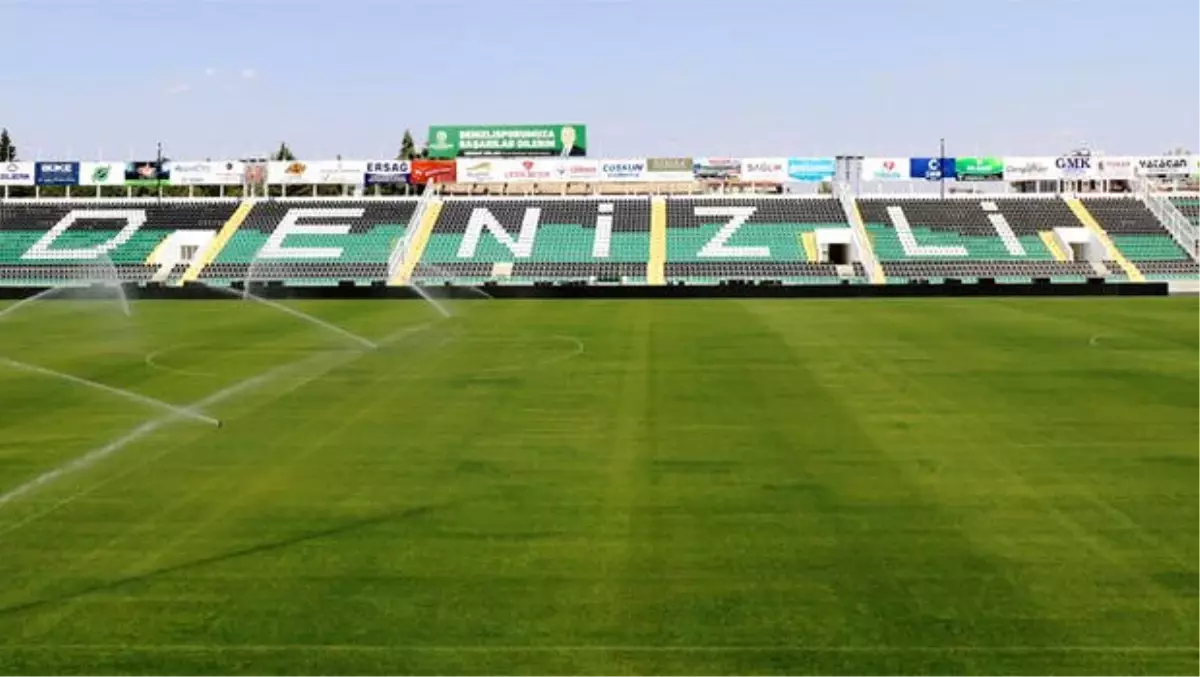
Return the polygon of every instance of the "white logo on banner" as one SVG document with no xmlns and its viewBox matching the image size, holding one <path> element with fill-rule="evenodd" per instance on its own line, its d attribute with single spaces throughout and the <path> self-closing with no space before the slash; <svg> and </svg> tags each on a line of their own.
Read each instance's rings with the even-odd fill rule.
<svg viewBox="0 0 1200 677">
<path fill-rule="evenodd" d="M 175 185 L 238 185 L 242 183 L 245 172 L 244 164 L 240 162 L 228 161 L 181 161 L 169 163 L 170 182 Z"/>
<path fill-rule="evenodd" d="M 411 165 L 410 161 L 393 160 L 389 161 L 370 161 L 365 164 L 366 180 L 367 184 L 400 183 L 406 183 L 411 173 Z"/>
<path fill-rule="evenodd" d="M 25 186 L 34 185 L 35 179 L 35 162 L 0 162 L 0 185 L 21 186 Z"/>
<path fill-rule="evenodd" d="M 80 184 L 86 186 L 123 186 L 125 182 L 125 164 L 118 162 L 82 162 L 80 168 Z"/>
<path fill-rule="evenodd" d="M 910 158 L 878 158 L 868 157 L 861 161 L 860 176 L 861 180 L 867 181 L 909 180 Z"/>
<path fill-rule="evenodd" d="M 747 158 L 741 160 L 740 173 L 740 181 L 747 182 L 781 183 L 787 181 L 787 159 L 782 157 L 774 158 Z"/>
</svg>

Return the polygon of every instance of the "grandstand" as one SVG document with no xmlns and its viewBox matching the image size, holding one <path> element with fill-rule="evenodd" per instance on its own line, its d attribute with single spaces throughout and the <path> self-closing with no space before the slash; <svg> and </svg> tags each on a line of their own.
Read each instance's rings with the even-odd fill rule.
<svg viewBox="0 0 1200 677">
<path fill-rule="evenodd" d="M 934 196 L 918 189 L 930 186 L 929 161 L 910 157 L 912 173 L 899 173 L 905 161 L 866 158 L 860 167 L 825 158 L 635 158 L 611 161 L 582 158 L 497 158 L 404 162 L 319 161 L 304 163 L 178 163 L 162 176 L 188 174 L 187 198 L 55 198 L 25 197 L 0 201 L 0 283 L 17 286 L 77 283 L 105 276 L 133 283 L 232 284 L 246 281 L 311 286 L 402 284 L 687 284 L 767 283 L 794 286 L 925 282 L 1072 283 L 1087 282 L 1200 281 L 1200 198 L 1193 193 L 1164 193 L 1154 177 L 1118 174 L 1129 167 L 1191 167 L 1177 158 L 1134 157 L 1091 163 L 1032 157 L 989 163 L 1013 172 L 1012 187 L 1040 184 L 1030 176 L 1050 172 L 1057 192 L 1020 194 L 1001 181 L 989 191 Z M 870 194 L 834 178 L 856 170 L 865 182 L 883 176 L 907 179 L 908 193 Z M 270 181 L 279 181 L 308 198 L 197 197 L 196 186 L 210 185 L 242 194 L 273 194 Z M 385 197 L 372 171 L 388 181 L 447 179 L 409 186 L 422 197 Z M 1103 192 L 1075 193 L 1083 182 L 1053 173 L 1056 166 L 1084 167 Z M 52 170 L 78 176 L 69 163 L 29 163 L 23 166 L 29 181 Z M 265 191 L 250 190 L 252 179 L 268 183 Z M 320 186 L 342 195 L 316 198 Z"/>
<path fill-rule="evenodd" d="M 440 210 L 412 279 L 427 284 L 475 284 L 484 282 L 523 283 L 562 281 L 645 283 L 650 237 L 650 199 L 646 197 L 565 198 L 447 199 Z"/>
<path fill-rule="evenodd" d="M 247 202 L 243 221 L 232 220 L 223 225 L 224 239 L 219 238 L 208 261 L 201 261 L 197 277 L 205 282 L 223 284 L 243 280 L 311 285 L 335 285 L 344 280 L 368 284 L 387 279 L 389 254 L 402 242 L 415 208 L 415 200 L 401 199 L 382 201 L 350 200 L 322 201 L 288 200 Z"/>
<path fill-rule="evenodd" d="M 789 284 L 834 284 L 844 280 L 859 283 L 866 281 L 866 273 L 855 254 L 850 226 L 840 202 L 832 198 L 734 197 L 670 198 L 666 200 L 666 253 L 665 278 L 671 282 L 716 284 L 731 280 L 771 280 Z"/>
</svg>

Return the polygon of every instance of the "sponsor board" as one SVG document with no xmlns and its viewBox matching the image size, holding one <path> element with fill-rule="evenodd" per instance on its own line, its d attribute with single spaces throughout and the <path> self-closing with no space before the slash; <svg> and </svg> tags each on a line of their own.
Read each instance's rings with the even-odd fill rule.
<svg viewBox="0 0 1200 677">
<path fill-rule="evenodd" d="M 131 186 L 147 186 L 170 185 L 170 168 L 168 163 L 161 164 L 153 159 L 147 161 L 137 161 L 125 163 L 124 172 L 124 184 Z"/>
<path fill-rule="evenodd" d="M 429 155 L 433 158 L 452 158 L 478 156 L 561 156 L 565 151 L 572 156 L 586 156 L 587 139 L 586 126 L 581 124 L 541 124 L 537 125 L 516 125 L 430 126 L 428 140 Z"/>
<path fill-rule="evenodd" d="M 599 181 L 625 182 L 646 181 L 647 163 L 646 158 L 632 158 L 630 159 L 616 159 L 600 160 L 599 165 Z"/>
<path fill-rule="evenodd" d="M 268 162 L 267 173 L 268 184 L 312 184 L 335 185 L 361 185 L 364 179 L 367 161 L 359 161 L 334 160 L 335 161 L 317 161 L 307 162 L 303 161 L 281 162 Z"/>
<path fill-rule="evenodd" d="M 457 181 L 464 183 L 497 183 L 502 182 L 503 171 L 500 166 L 501 160 L 485 158 L 461 158 L 455 161 Z"/>
<path fill-rule="evenodd" d="M 411 167 L 410 182 L 416 185 L 423 185 L 429 183 L 453 183 L 457 181 L 456 162 L 452 160 L 427 160 L 412 160 Z"/>
<path fill-rule="evenodd" d="M 877 181 L 910 180 L 909 172 L 910 168 L 909 158 L 879 158 L 869 157 L 862 160 L 860 166 L 860 178 L 864 181 Z"/>
<path fill-rule="evenodd" d="M 1099 178 L 1114 180 L 1129 180 L 1134 178 L 1136 158 L 1125 156 L 1100 156 L 1094 158 L 1096 165 L 1096 171 Z"/>
<path fill-rule="evenodd" d="M 407 183 L 411 172 L 411 161 L 397 160 L 388 161 L 367 161 L 363 181 L 364 185 L 391 184 Z"/>
<path fill-rule="evenodd" d="M 0 186 L 31 186 L 35 184 L 36 167 L 36 163 L 32 162 L 0 162 Z"/>
<path fill-rule="evenodd" d="M 1186 175 L 1192 172 L 1193 160 L 1188 156 L 1145 156 L 1136 158 L 1136 174 L 1146 176 L 1171 176 Z"/>
<path fill-rule="evenodd" d="M 483 183 L 565 182 L 591 182 L 599 180 L 600 172 L 600 162 L 580 159 L 520 158 L 460 158 L 455 162 L 458 182 Z"/>
<path fill-rule="evenodd" d="M 954 162 L 956 178 L 960 181 L 984 181 L 999 180 L 1003 178 L 1004 170 L 1004 164 L 1001 158 L 987 156 L 989 157 L 975 157 L 955 158 Z"/>
<path fill-rule="evenodd" d="M 787 158 L 778 157 L 774 158 L 746 158 L 741 161 L 740 177 L 743 182 L 782 183 L 787 181 Z"/>
<path fill-rule="evenodd" d="M 1054 159 L 1054 166 L 1062 179 L 1067 180 L 1094 179 L 1099 177 L 1096 165 L 1096 158 L 1089 156 L 1073 155 L 1071 156 L 1060 156 Z"/>
<path fill-rule="evenodd" d="M 694 159 L 693 170 L 694 177 L 698 180 L 736 181 L 740 177 L 742 160 L 737 158 L 715 157 L 702 157 Z"/>
<path fill-rule="evenodd" d="M 125 185 L 125 162 L 83 162 L 80 168 L 80 185 L 91 186 L 120 186 Z"/>
<path fill-rule="evenodd" d="M 646 167 L 645 180 L 657 182 L 690 182 L 695 180 L 694 169 L 694 161 L 692 157 L 656 157 L 646 159 Z"/>
<path fill-rule="evenodd" d="M 1006 157 L 1003 170 L 1003 178 L 1007 181 L 1053 180 L 1059 178 L 1060 173 L 1055 164 L 1055 158 L 1048 156 L 1032 156 L 1030 157 Z"/>
<path fill-rule="evenodd" d="M 599 162 L 594 160 L 580 159 L 561 159 L 554 162 L 558 180 L 572 182 L 594 182 L 599 180 L 600 175 Z"/>
<path fill-rule="evenodd" d="M 534 182 L 555 180 L 556 174 L 555 162 L 551 160 L 541 160 L 529 158 L 511 160 L 505 159 L 499 159 L 492 161 L 497 167 L 501 182 Z"/>
<path fill-rule="evenodd" d="M 35 185 L 78 185 L 80 177 L 80 162 L 36 162 L 35 167 Z"/>
<path fill-rule="evenodd" d="M 948 157 L 939 158 L 933 157 L 918 157 L 910 159 L 910 177 L 914 179 L 935 180 L 952 180 L 956 178 L 956 158 Z"/>
<path fill-rule="evenodd" d="M 241 185 L 245 175 L 245 163 L 232 161 L 178 161 L 168 163 L 168 171 L 172 185 Z"/>
<path fill-rule="evenodd" d="M 836 160 L 832 158 L 821 158 L 787 158 L 787 176 L 789 181 L 804 182 L 817 182 L 831 180 L 836 174 Z"/>
</svg>

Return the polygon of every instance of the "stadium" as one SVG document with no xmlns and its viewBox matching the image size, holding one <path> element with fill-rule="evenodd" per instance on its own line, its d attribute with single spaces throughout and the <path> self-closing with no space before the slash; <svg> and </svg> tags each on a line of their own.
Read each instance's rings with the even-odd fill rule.
<svg viewBox="0 0 1200 677">
<path fill-rule="evenodd" d="M 4 669 L 144 671 L 316 670 L 491 671 L 608 669 L 754 671 L 776 665 L 806 671 L 988 668 L 1183 671 L 1195 665 L 1195 514 L 1196 305 L 1189 299 L 1005 299 L 1009 295 L 1195 293 L 1198 195 L 1161 189 L 1194 177 L 1143 174 L 1174 159 L 1066 157 L 1003 159 L 864 158 L 853 163 L 862 181 L 890 168 L 993 166 L 1001 178 L 989 184 L 904 177 L 886 194 L 843 183 L 845 158 L 458 158 L 454 160 L 130 163 L 100 172 L 89 162 L 26 163 L 11 171 L 28 183 L 66 172 L 70 197 L 9 197 L 0 208 L 0 279 L 17 300 L 1 311 L 6 400 L 3 520 L 6 637 L 19 637 L 54 616 L 53 642 L 5 647 Z M 1113 617 L 1012 622 L 1030 610 L 1013 576 L 1034 578 L 1052 604 Z M 753 298 L 788 293 L 833 294 L 890 289 L 912 294 L 993 297 L 832 301 Z M 1069 161 L 1084 178 L 1052 178 L 1053 192 L 1015 193 L 1006 171 L 1053 173 Z M 97 175 L 153 185 L 154 197 L 99 198 L 87 182 Z M 892 605 L 886 626 L 838 603 L 859 594 Z M 342 196 L 314 197 L 316 186 L 270 183 L 292 172 L 334 180 Z M 216 186 L 242 197 L 161 197 L 184 168 L 185 189 Z M 372 166 L 420 196 L 375 196 Z M 1065 182 L 1112 182 L 1128 192 L 1064 192 Z M 805 646 L 771 644 L 782 625 L 807 638 Z M 1004 567 L 977 552 L 980 547 L 1004 551 Z M 412 186 L 413 171 L 447 180 Z M 542 181 L 562 174 L 592 176 L 594 181 Z M 625 616 L 595 615 L 618 599 Z M 638 181 L 664 166 L 671 181 Z M 48 588 L 38 571 L 62 571 Z M 967 629 L 952 620 L 976 612 Z"/>
<path fill-rule="evenodd" d="M 1200 667 L 1200 489 L 1196 443 L 1200 414 L 1200 155 L 1109 153 L 1082 145 L 1020 153 L 825 154 L 786 150 L 718 156 L 596 153 L 622 130 L 583 121 L 496 124 L 475 112 L 468 124 L 430 124 L 423 141 L 397 154 L 298 158 L 290 153 L 174 156 L 169 143 L 121 160 L 32 152 L 0 137 L 0 581 L 0 674 L 1196 674 Z"/>
</svg>

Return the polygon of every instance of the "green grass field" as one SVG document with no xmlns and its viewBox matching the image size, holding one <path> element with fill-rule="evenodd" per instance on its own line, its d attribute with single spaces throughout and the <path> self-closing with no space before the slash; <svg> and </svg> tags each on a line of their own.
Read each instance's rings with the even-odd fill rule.
<svg viewBox="0 0 1200 677">
<path fill-rule="evenodd" d="M 224 421 L 220 430 L 85 385 L 0 364 L 0 673 L 1020 673 L 1198 674 L 1198 314 L 1195 299 L 457 302 L 448 321 L 416 302 L 294 302 L 292 306 L 386 344 L 373 352 L 264 305 L 248 301 L 138 302 L 128 319 L 110 302 L 35 302 L 0 318 L 0 355 L 204 411 Z"/>
</svg>

